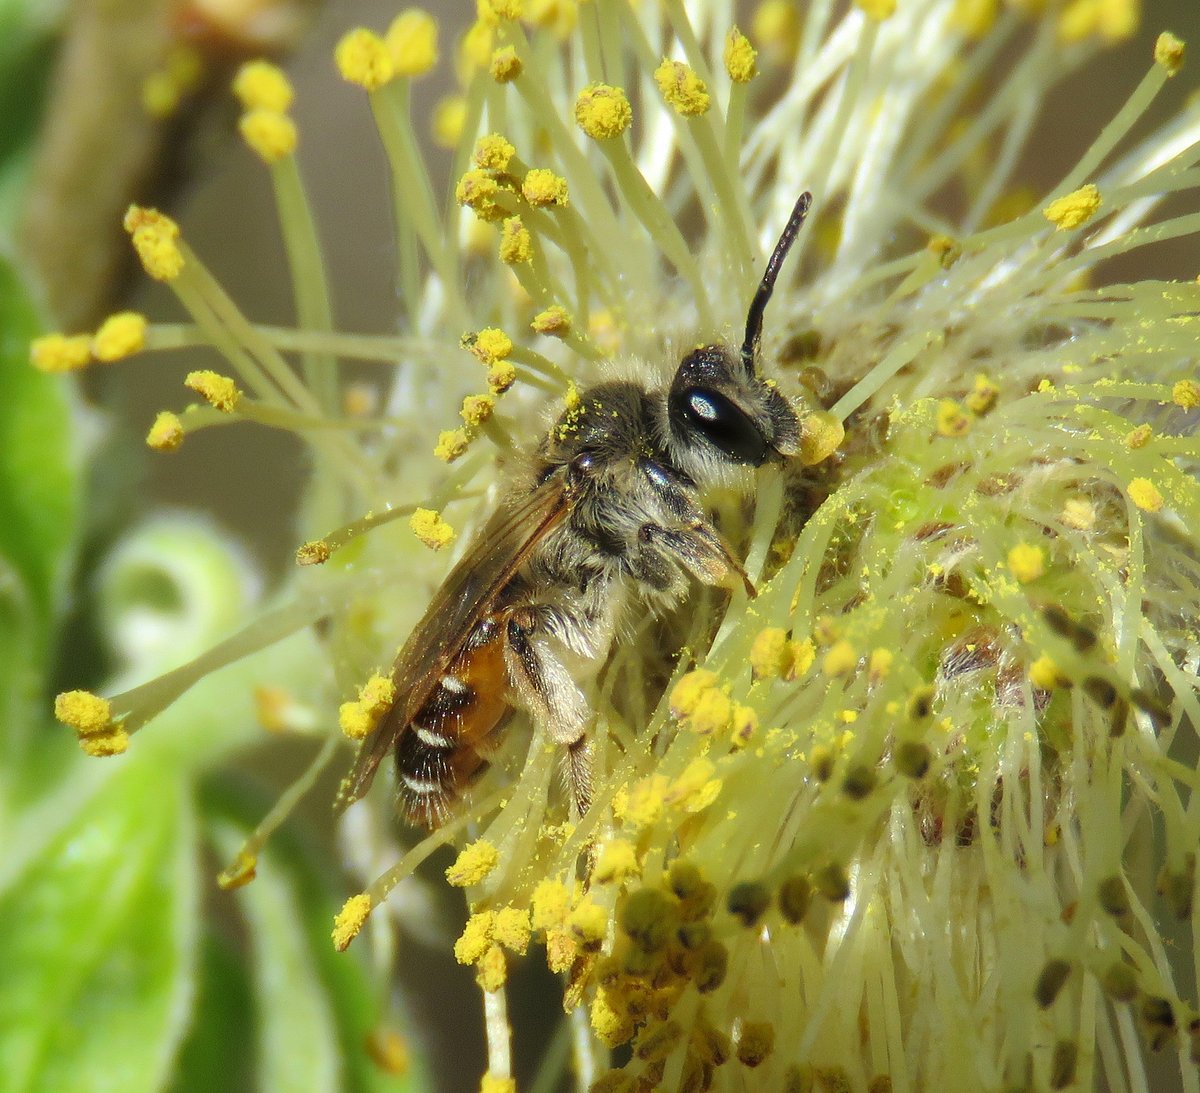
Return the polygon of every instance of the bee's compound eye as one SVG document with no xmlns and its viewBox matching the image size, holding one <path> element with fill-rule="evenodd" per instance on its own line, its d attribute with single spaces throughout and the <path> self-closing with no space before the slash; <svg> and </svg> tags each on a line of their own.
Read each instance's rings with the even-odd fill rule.
<svg viewBox="0 0 1200 1093">
<path fill-rule="evenodd" d="M 765 462 L 769 448 L 759 426 L 733 402 L 718 392 L 707 388 L 692 387 L 679 392 L 672 392 L 670 410 L 672 417 L 683 420 L 688 430 L 698 432 L 732 460 L 757 466 Z"/>
</svg>

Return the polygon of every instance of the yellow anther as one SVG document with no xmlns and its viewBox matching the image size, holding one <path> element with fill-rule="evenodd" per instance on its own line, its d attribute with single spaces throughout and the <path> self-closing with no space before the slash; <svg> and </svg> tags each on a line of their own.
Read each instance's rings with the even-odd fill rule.
<svg viewBox="0 0 1200 1093">
<path fill-rule="evenodd" d="M 30 362 L 37 370 L 48 373 L 58 373 L 78 370 L 88 365 L 92 359 L 92 337 L 86 334 L 66 336 L 57 332 L 34 339 L 30 344 Z"/>
<path fill-rule="evenodd" d="M 765 1061 L 773 1051 L 775 1040 L 775 1029 L 770 1023 L 745 1021 L 742 1025 L 740 1038 L 737 1045 L 736 1054 L 739 1062 L 748 1067 L 756 1067 Z"/>
<path fill-rule="evenodd" d="M 691 761 L 678 778 L 671 782 L 663 796 L 663 803 L 668 806 L 679 806 L 689 813 L 697 813 L 708 807 L 718 796 L 723 784 L 720 779 L 714 778 L 715 768 L 708 759 L 698 758 Z M 728 714 L 720 725 L 721 729 L 730 722 Z"/>
<path fill-rule="evenodd" d="M 115 728 L 111 703 L 106 699 L 84 690 L 74 690 L 57 694 L 54 705 L 54 715 L 59 722 L 71 728 L 81 737 L 111 733 Z"/>
<path fill-rule="evenodd" d="M 294 153 L 298 138 L 295 122 L 286 114 L 266 109 L 256 109 L 243 114 L 239 121 L 239 131 L 249 147 L 267 164 L 272 164 Z"/>
<path fill-rule="evenodd" d="M 1157 38 L 1154 50 L 1154 58 L 1157 64 L 1164 68 L 1169 76 L 1175 76 L 1181 68 L 1185 57 L 1185 42 L 1172 33 L 1163 31 Z"/>
<path fill-rule="evenodd" d="M 232 90 L 244 109 L 248 111 L 263 109 L 278 112 L 286 112 L 291 106 L 294 96 L 293 88 L 288 78 L 278 66 L 264 60 L 253 60 L 241 65 L 233 81 Z"/>
<path fill-rule="evenodd" d="M 1042 655 L 1030 664 L 1028 672 L 1032 685 L 1044 690 L 1050 690 L 1060 685 L 1062 678 L 1055 662 L 1047 655 Z"/>
<path fill-rule="evenodd" d="M 542 879 L 534 888 L 531 898 L 532 923 L 535 929 L 547 930 L 564 924 L 570 909 L 570 893 L 565 884 L 560 881 L 551 879 Z"/>
<path fill-rule="evenodd" d="M 498 395 L 503 393 L 512 387 L 517 378 L 515 366 L 507 361 L 500 361 L 490 367 L 487 376 L 488 387 L 494 394 Z"/>
<path fill-rule="evenodd" d="M 454 957 L 460 964 L 471 965 L 481 960 L 493 943 L 493 934 L 496 918 L 495 911 L 486 910 L 471 915 L 454 946 Z"/>
<path fill-rule="evenodd" d="M 218 887 L 225 891 L 235 890 L 251 883 L 256 878 L 258 860 L 257 856 L 242 849 L 237 854 L 230 866 L 220 872 L 216 879 Z"/>
<path fill-rule="evenodd" d="M 999 397 L 1000 386 L 983 374 L 978 374 L 975 379 L 973 389 L 966 397 L 964 401 L 968 409 L 977 416 L 983 416 L 993 409 Z"/>
<path fill-rule="evenodd" d="M 1123 441 L 1126 447 L 1132 450 L 1137 450 L 1146 446 L 1153 437 L 1153 429 L 1149 424 L 1143 423 L 1127 433 Z"/>
<path fill-rule="evenodd" d="M 801 423 L 800 456 L 801 463 L 806 466 L 812 466 L 830 457 L 839 447 L 845 436 L 845 430 L 842 421 L 834 415 L 823 411 L 816 411 L 805 416 Z"/>
<path fill-rule="evenodd" d="M 496 202 L 502 187 L 491 174 L 478 168 L 466 171 L 456 184 L 455 198 L 458 203 L 471 209 L 483 220 L 494 221 L 502 219 L 506 215 L 504 208 Z"/>
<path fill-rule="evenodd" d="M 731 28 L 726 37 L 723 58 L 726 71 L 734 83 L 746 83 L 753 79 L 757 73 L 757 52 L 743 33 L 736 26 Z"/>
<path fill-rule="evenodd" d="M 696 701 L 686 719 L 687 727 L 699 735 L 704 736 L 722 733 L 729 725 L 733 710 L 733 704 L 727 695 L 715 686 L 705 690 Z"/>
<path fill-rule="evenodd" d="M 887 677 L 893 664 L 895 655 L 892 650 L 882 647 L 874 649 L 870 655 L 868 672 L 870 681 L 874 683 L 878 683 Z"/>
<path fill-rule="evenodd" d="M 608 916 L 605 908 L 585 898 L 567 915 L 566 924 L 574 936 L 585 945 L 598 945 L 605 939 L 608 925 Z"/>
<path fill-rule="evenodd" d="M 506 218 L 502 225 L 498 256 L 504 263 L 513 265 L 532 261 L 534 253 L 532 236 L 519 216 Z"/>
<path fill-rule="evenodd" d="M 530 328 L 536 333 L 553 337 L 565 337 L 570 331 L 572 326 L 570 316 L 566 309 L 559 305 L 551 305 L 550 307 L 536 314 L 530 324 Z"/>
<path fill-rule="evenodd" d="M 1133 479 L 1129 484 L 1128 491 L 1130 497 L 1138 508 L 1148 512 L 1155 513 L 1161 510 L 1164 505 L 1164 498 L 1158 488 L 1148 478 L 1141 477 Z"/>
<path fill-rule="evenodd" d="M 1101 197 L 1097 187 L 1093 184 L 1087 184 L 1079 189 L 1053 201 L 1042 210 L 1047 220 L 1054 224 L 1057 231 L 1062 231 L 1074 229 L 1089 221 L 1095 215 L 1101 204 Z"/>
<path fill-rule="evenodd" d="M 465 453 L 469 445 L 470 438 L 465 429 L 459 429 L 441 431 L 434 449 L 434 456 L 444 462 L 449 463 L 455 461 Z"/>
<path fill-rule="evenodd" d="M 124 228 L 130 233 L 133 245 L 147 273 L 156 280 L 169 281 L 178 276 L 185 264 L 178 242 L 180 233 L 177 224 L 171 219 L 155 210 L 134 205 L 129 208 L 124 219 Z"/>
<path fill-rule="evenodd" d="M 390 678 L 375 674 L 361 687 L 357 700 L 342 704 L 339 708 L 339 725 L 344 735 L 353 740 L 362 740 L 375 728 L 381 718 L 394 704 L 396 696 L 396 686 Z"/>
<path fill-rule="evenodd" d="M 468 340 L 467 349 L 485 365 L 492 365 L 509 357 L 514 347 L 511 338 L 500 328 L 484 328 Z"/>
<path fill-rule="evenodd" d="M 1176 382 L 1172 388 L 1172 402 L 1181 408 L 1188 410 L 1200 408 L 1200 385 L 1189 379 L 1183 379 Z"/>
<path fill-rule="evenodd" d="M 792 641 L 789 645 L 791 661 L 790 667 L 784 673 L 784 678 L 788 680 L 799 678 L 807 673 L 812 667 L 815 662 L 816 652 L 815 645 L 811 639 L 805 639 L 801 641 Z"/>
<path fill-rule="evenodd" d="M 619 88 L 600 83 L 593 83 L 582 90 L 577 98 L 574 110 L 576 122 L 586 135 L 597 140 L 611 139 L 622 135 L 632 122 L 632 110 L 624 91 Z"/>
<path fill-rule="evenodd" d="M 598 1039 L 607 1047 L 614 1048 L 629 1041 L 634 1036 L 635 1026 L 628 1014 L 614 1006 L 607 990 L 599 990 L 593 1000 L 589 1012 L 589 1021 Z"/>
<path fill-rule="evenodd" d="M 146 444 L 152 449 L 165 452 L 177 450 L 183 442 L 184 432 L 181 421 L 175 413 L 168 411 L 163 411 L 158 414 L 146 437 Z"/>
<path fill-rule="evenodd" d="M 329 543 L 323 539 L 316 539 L 303 544 L 296 550 L 296 565 L 304 566 L 324 564 L 332 555 L 333 551 Z"/>
<path fill-rule="evenodd" d="M 438 550 L 453 542 L 456 534 L 452 526 L 445 521 L 437 511 L 424 508 L 417 508 L 410 518 L 409 525 L 415 536 L 426 546 L 433 550 Z"/>
<path fill-rule="evenodd" d="M 340 952 L 345 950 L 363 927 L 372 909 L 371 897 L 365 892 L 349 898 L 336 916 L 332 933 L 332 939 L 336 950 Z"/>
<path fill-rule="evenodd" d="M 91 341 L 91 354 L 100 362 L 110 362 L 125 358 L 144 349 L 147 319 L 138 312 L 124 311 L 112 315 L 105 319 Z"/>
<path fill-rule="evenodd" d="M 737 747 L 743 747 L 750 743 L 757 733 L 759 725 L 758 714 L 752 707 L 740 704 L 735 704 L 729 722 L 731 741 Z"/>
<path fill-rule="evenodd" d="M 800 24 L 798 9 L 793 0 L 764 0 L 754 11 L 751 28 L 754 39 L 762 45 L 768 56 L 777 63 L 789 62 L 795 59 L 799 48 Z"/>
<path fill-rule="evenodd" d="M 455 861 L 445 872 L 448 883 L 455 887 L 469 887 L 480 883 L 488 876 L 499 862 L 499 851 L 493 844 L 484 839 L 480 839 L 464 848 L 459 854 Z"/>
<path fill-rule="evenodd" d="M 438 23 L 428 12 L 418 8 L 411 8 L 404 11 L 393 20 L 386 33 L 384 40 L 390 55 L 395 76 L 415 78 L 425 75 L 435 67 L 439 59 L 438 46 Z"/>
<path fill-rule="evenodd" d="M 569 204 L 568 186 L 566 179 L 545 168 L 534 168 L 527 172 L 522 184 L 522 193 L 526 201 L 534 207 L 563 207 Z"/>
<path fill-rule="evenodd" d="M 493 937 L 496 942 L 518 955 L 523 955 L 527 950 L 532 930 L 530 916 L 527 911 L 516 907 L 507 907 L 496 912 L 493 930 Z"/>
<path fill-rule="evenodd" d="M 442 98 L 434 107 L 431 123 L 431 137 L 440 148 L 455 149 L 462 138 L 468 111 L 467 102 L 462 95 L 453 95 Z"/>
<path fill-rule="evenodd" d="M 1042 547 L 1033 544 L 1021 543 L 1009 550 L 1006 560 L 1007 567 L 1017 581 L 1024 584 L 1039 579 L 1045 573 L 1045 552 Z"/>
<path fill-rule="evenodd" d="M 1090 530 L 1095 524 L 1097 516 L 1095 506 L 1092 502 L 1084 498 L 1069 498 L 1064 504 L 1062 513 L 1060 518 L 1067 527 L 1077 530 Z"/>
<path fill-rule="evenodd" d="M 391 51 L 386 43 L 380 36 L 365 28 L 355 28 L 342 37 L 335 49 L 335 61 L 342 76 L 346 81 L 358 85 L 369 91 L 375 91 L 392 80 L 395 75 L 395 67 Z"/>
<path fill-rule="evenodd" d="M 492 417 L 496 403 L 495 397 L 490 395 L 471 395 L 464 398 L 460 410 L 460 415 L 468 426 L 479 426 Z"/>
<path fill-rule="evenodd" d="M 79 742 L 82 751 L 89 756 L 102 758 L 122 754 L 128 749 L 129 737 L 125 730 L 118 727 L 106 732 L 88 736 L 80 737 Z"/>
<path fill-rule="evenodd" d="M 826 653 L 822 665 L 822 671 L 826 676 L 835 677 L 844 675 L 852 671 L 858 663 L 858 652 L 848 640 L 842 639 L 835 642 Z"/>
<path fill-rule="evenodd" d="M 952 25 L 971 39 L 978 40 L 986 36 L 994 26 L 1000 10 L 999 0 L 956 0 L 951 19 Z"/>
<path fill-rule="evenodd" d="M 877 22 L 881 22 L 895 13 L 897 0 L 854 0 L 855 4 L 871 19 Z"/>
<path fill-rule="evenodd" d="M 672 715 L 678 719 L 686 717 L 694 711 L 705 694 L 716 686 L 717 680 L 715 673 L 702 669 L 696 669 L 682 676 L 671 692 L 669 704 Z"/>
<path fill-rule="evenodd" d="M 970 430 L 972 420 L 957 401 L 952 399 L 944 399 L 939 402 L 935 417 L 938 433 L 943 436 L 955 438 L 963 436 Z"/>
<path fill-rule="evenodd" d="M 484 1074 L 480 1082 L 479 1093 L 517 1093 L 516 1078 L 496 1076 L 489 1072 Z"/>
<path fill-rule="evenodd" d="M 657 822 L 662 816 L 664 809 L 664 797 L 670 784 L 666 776 L 655 774 L 639 780 L 626 790 L 622 789 L 614 796 L 614 813 L 629 826 L 635 829 L 645 828 Z"/>
<path fill-rule="evenodd" d="M 640 874 L 640 867 L 634 845 L 626 839 L 611 839 L 604 843 L 597 858 L 592 875 L 592 882 L 600 884 L 621 883 Z"/>
<path fill-rule="evenodd" d="M 566 39 L 575 28 L 578 16 L 578 0 L 527 0 L 525 18 L 534 25 L 548 28 L 560 39 Z"/>
<path fill-rule="evenodd" d="M 473 161 L 478 168 L 495 172 L 506 172 L 517 149 L 501 134 L 493 133 L 477 138 L 473 154 Z"/>
<path fill-rule="evenodd" d="M 524 4 L 523 0 L 477 0 L 477 15 L 480 20 L 491 25 L 496 25 L 504 21 L 514 21 L 520 19 L 523 14 Z"/>
<path fill-rule="evenodd" d="M 229 413 L 235 410 L 241 397 L 241 393 L 232 379 L 210 370 L 201 370 L 188 373 L 184 381 L 184 386 L 203 397 L 210 405 L 222 412 Z"/>
<path fill-rule="evenodd" d="M 749 660 L 753 677 L 757 679 L 780 678 L 791 664 L 788 633 L 781 627 L 768 627 L 758 633 L 751 646 Z"/>
<path fill-rule="evenodd" d="M 688 117 L 703 115 L 709 108 L 712 101 L 705 84 L 691 67 L 681 62 L 664 59 L 654 73 L 654 78 L 667 103 L 674 107 L 679 114 Z"/>
<path fill-rule="evenodd" d="M 489 71 L 495 81 L 502 84 L 508 83 L 518 78 L 523 70 L 523 63 L 512 46 L 506 46 L 495 50 L 490 58 Z"/>
<path fill-rule="evenodd" d="M 495 36 L 493 27 L 478 19 L 466 32 L 460 41 L 458 49 L 457 68 L 460 82 L 465 86 L 476 72 L 488 69 L 494 46 Z"/>
</svg>

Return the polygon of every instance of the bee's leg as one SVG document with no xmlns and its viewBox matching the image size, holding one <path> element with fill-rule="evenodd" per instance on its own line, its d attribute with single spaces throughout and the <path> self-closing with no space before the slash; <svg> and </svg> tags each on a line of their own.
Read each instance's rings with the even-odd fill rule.
<svg viewBox="0 0 1200 1093">
<path fill-rule="evenodd" d="M 535 606 L 515 610 L 507 623 L 505 658 L 510 680 L 522 703 L 546 730 L 551 739 L 566 748 L 568 786 L 575 809 L 580 816 L 587 810 L 591 796 L 591 750 L 586 736 L 592 715 L 586 699 L 557 653 L 551 641 L 539 634 L 539 612 Z"/>
<path fill-rule="evenodd" d="M 668 528 L 652 524 L 643 525 L 639 530 L 639 538 L 642 543 L 675 559 L 703 583 L 714 586 L 727 584 L 731 573 L 739 578 L 751 599 L 757 594 L 755 587 L 725 541 L 711 525 L 705 522 L 682 528 Z"/>
</svg>

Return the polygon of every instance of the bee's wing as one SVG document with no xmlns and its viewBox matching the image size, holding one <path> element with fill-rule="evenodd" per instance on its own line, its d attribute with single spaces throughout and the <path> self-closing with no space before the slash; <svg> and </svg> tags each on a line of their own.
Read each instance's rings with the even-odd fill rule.
<svg viewBox="0 0 1200 1093">
<path fill-rule="evenodd" d="M 350 772 L 340 785 L 333 808 L 339 813 L 366 793 L 380 763 L 431 694 L 441 676 L 461 651 L 477 623 L 487 614 L 498 593 L 513 576 L 539 541 L 565 517 L 569 507 L 569 495 L 561 474 L 543 483 L 515 504 L 498 510 L 475 538 L 471 546 L 444 581 L 398 655 L 391 675 L 397 690 L 397 701 L 363 742 Z"/>
</svg>

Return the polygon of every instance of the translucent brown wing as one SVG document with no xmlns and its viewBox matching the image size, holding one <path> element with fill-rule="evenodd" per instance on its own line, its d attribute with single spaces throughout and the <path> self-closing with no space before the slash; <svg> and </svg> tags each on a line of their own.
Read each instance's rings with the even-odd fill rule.
<svg viewBox="0 0 1200 1093">
<path fill-rule="evenodd" d="M 569 509 L 569 493 L 560 474 L 543 483 L 516 503 L 499 509 L 477 535 L 467 552 L 447 576 L 397 657 L 391 676 L 397 688 L 397 702 L 362 743 L 350 772 L 340 785 L 333 807 L 339 813 L 366 793 L 379 765 L 429 697 L 445 670 L 463 649 L 476 624 L 488 613 L 494 600 L 545 535 L 561 521 Z"/>
</svg>

